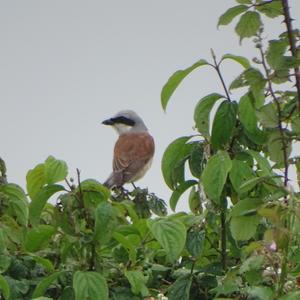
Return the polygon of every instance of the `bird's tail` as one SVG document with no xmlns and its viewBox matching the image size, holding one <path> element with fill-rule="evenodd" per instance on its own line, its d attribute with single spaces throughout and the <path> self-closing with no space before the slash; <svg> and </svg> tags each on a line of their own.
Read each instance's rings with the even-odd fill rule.
<svg viewBox="0 0 300 300">
<path fill-rule="evenodd" d="M 118 187 L 122 186 L 123 182 L 122 181 L 122 174 L 119 172 L 112 172 L 112 173 L 104 183 L 103 185 L 110 189 L 114 187 Z"/>
<path fill-rule="evenodd" d="M 114 187 L 114 183 L 111 176 L 102 184 L 109 189 L 110 189 Z"/>
</svg>

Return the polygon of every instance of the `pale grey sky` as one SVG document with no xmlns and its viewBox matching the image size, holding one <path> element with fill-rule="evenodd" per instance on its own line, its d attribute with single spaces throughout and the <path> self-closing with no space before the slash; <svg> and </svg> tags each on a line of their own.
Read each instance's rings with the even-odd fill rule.
<svg viewBox="0 0 300 300">
<path fill-rule="evenodd" d="M 170 193 L 163 180 L 160 168 L 161 157 L 168 144 L 177 137 L 193 133 L 193 110 L 200 97 L 212 92 L 223 92 L 215 74 L 205 69 L 194 72 L 175 93 L 165 115 L 160 106 L 160 90 L 171 74 L 179 69 L 188 67 L 200 58 L 209 58 L 212 47 L 219 56 L 226 53 L 240 54 L 252 57 L 256 54 L 250 42 L 245 40 L 243 47 L 239 46 L 237 37 L 233 31 L 234 26 L 216 28 L 218 17 L 236 2 L 229 0 L 196 0 L 182 1 L 176 0 L 152 1 L 130 0 L 125 1 L 81 0 L 0 0 L 0 93 L 1 115 L 0 122 L 1 134 L 0 155 L 7 163 L 9 180 L 25 186 L 26 172 L 51 155 L 66 161 L 73 176 L 77 167 L 82 171 L 82 178 L 94 178 L 103 182 L 111 171 L 112 149 L 117 136 L 113 130 L 101 125 L 101 121 L 122 109 L 132 109 L 142 116 L 156 142 L 156 152 L 153 166 L 145 177 L 138 184 L 168 201 Z M 228 84 L 241 70 L 236 64 L 226 64 L 224 72 Z M 293 8 L 292 13 L 295 18 L 300 10 L 300 0 L 292 0 L 291 4 Z M 276 20 L 269 24 L 269 36 L 280 27 L 280 22 Z M 186 203 L 181 199 L 177 209 L 186 208 Z"/>
</svg>

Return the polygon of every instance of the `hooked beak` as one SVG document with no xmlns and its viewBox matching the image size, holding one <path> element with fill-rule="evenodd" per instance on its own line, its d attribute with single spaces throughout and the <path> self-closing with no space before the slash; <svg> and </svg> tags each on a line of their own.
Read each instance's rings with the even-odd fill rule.
<svg viewBox="0 0 300 300">
<path fill-rule="evenodd" d="M 112 119 L 106 119 L 108 120 L 104 120 L 102 123 L 102 124 L 107 125 L 113 125 L 114 123 Z"/>
</svg>

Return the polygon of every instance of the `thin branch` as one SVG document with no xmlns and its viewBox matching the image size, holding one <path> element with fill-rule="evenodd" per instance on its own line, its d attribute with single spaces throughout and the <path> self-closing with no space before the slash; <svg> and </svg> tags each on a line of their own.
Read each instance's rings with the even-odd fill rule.
<svg viewBox="0 0 300 300">
<path fill-rule="evenodd" d="M 6 184 L 7 182 L 6 170 L 6 166 L 4 161 L 0 156 L 0 184 Z"/>
<path fill-rule="evenodd" d="M 64 179 L 64 180 L 69 188 L 71 192 L 72 191 L 74 190 L 74 186 L 72 186 L 70 182 L 69 182 L 67 178 Z"/>
<path fill-rule="evenodd" d="M 265 59 L 265 55 L 263 50 L 262 47 L 262 41 L 260 36 L 260 42 L 258 48 L 260 52 L 261 56 L 262 65 L 265 71 L 267 81 L 269 90 L 272 97 L 276 106 L 278 117 L 278 128 L 280 133 L 282 144 L 283 157 L 284 165 L 284 186 L 286 187 L 288 183 L 288 170 L 289 166 L 288 161 L 287 146 L 286 139 L 284 135 L 284 129 L 282 123 L 282 113 L 280 105 L 280 102 L 275 93 L 273 89 L 272 82 L 271 83 L 270 73 Z"/>
<path fill-rule="evenodd" d="M 226 208 L 222 208 L 221 213 L 221 251 L 222 267 L 224 272 L 226 272 L 227 266 L 227 246 L 226 221 Z"/>
<path fill-rule="evenodd" d="M 89 228 L 93 228 L 93 221 L 90 217 L 88 212 L 85 208 L 83 197 L 83 193 L 81 185 L 80 171 L 77 167 L 76 172 L 77 170 L 77 178 L 79 194 L 77 197 L 77 193 L 75 194 L 79 202 L 80 207 L 82 211 L 84 219 L 86 220 L 87 225 Z"/>
<path fill-rule="evenodd" d="M 220 70 L 220 63 L 217 63 L 216 56 L 213 50 L 214 49 L 211 49 L 211 53 L 214 61 L 214 65 L 212 65 L 217 72 L 220 80 L 224 89 L 228 101 L 232 101 L 231 100 L 228 89 L 227 88 L 224 80 Z"/>
<path fill-rule="evenodd" d="M 190 275 L 193 275 L 194 269 L 196 262 L 196 261 L 197 260 L 193 259 L 191 268 L 190 273 Z"/>
<path fill-rule="evenodd" d="M 79 190 L 79 191 L 81 198 L 83 194 L 82 193 L 81 183 L 80 176 L 80 171 L 77 167 L 76 171 L 77 173 L 77 178 Z"/>
<path fill-rule="evenodd" d="M 282 122 L 282 113 L 279 100 L 276 95 L 273 89 L 272 82 L 270 78 L 270 73 L 265 59 L 265 55 L 262 46 L 262 41 L 260 36 L 259 50 L 261 55 L 262 63 L 263 67 L 265 71 L 269 89 L 271 95 L 273 99 L 277 109 L 278 119 L 278 126 L 280 133 L 282 143 L 282 147 L 284 163 L 284 186 L 287 187 L 288 181 L 288 170 L 289 166 L 287 150 L 287 146 L 286 139 L 284 135 L 284 130 Z M 281 272 L 279 280 L 279 284 L 277 292 L 279 297 L 283 294 L 284 284 L 286 280 L 288 264 L 289 241 L 287 241 L 283 251 L 283 259 L 281 263 Z M 285 203 L 288 204 L 287 196 L 284 195 Z M 285 228 L 289 228 L 288 220 L 285 224 Z"/>
<path fill-rule="evenodd" d="M 281 0 L 283 8 L 284 15 L 284 19 L 285 25 L 286 23 L 288 37 L 290 46 L 290 50 L 294 58 L 297 58 L 297 50 L 295 37 L 292 25 L 292 19 L 290 15 L 289 6 L 288 0 Z M 300 115 L 300 70 L 298 66 L 296 66 L 295 68 L 294 66 L 296 85 L 298 97 L 298 110 Z"/>
</svg>

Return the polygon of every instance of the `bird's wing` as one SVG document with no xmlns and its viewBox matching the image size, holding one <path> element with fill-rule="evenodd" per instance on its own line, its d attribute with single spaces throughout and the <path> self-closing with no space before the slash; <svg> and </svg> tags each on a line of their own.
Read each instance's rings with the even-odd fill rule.
<svg viewBox="0 0 300 300">
<path fill-rule="evenodd" d="M 113 167 L 113 171 L 116 172 L 128 171 L 131 166 L 138 169 L 143 167 L 153 157 L 154 151 L 154 142 L 152 136 L 146 132 L 144 133 L 128 133 L 121 135 L 115 145 L 114 152 Z M 140 170 L 132 170 L 134 173 Z"/>
</svg>

